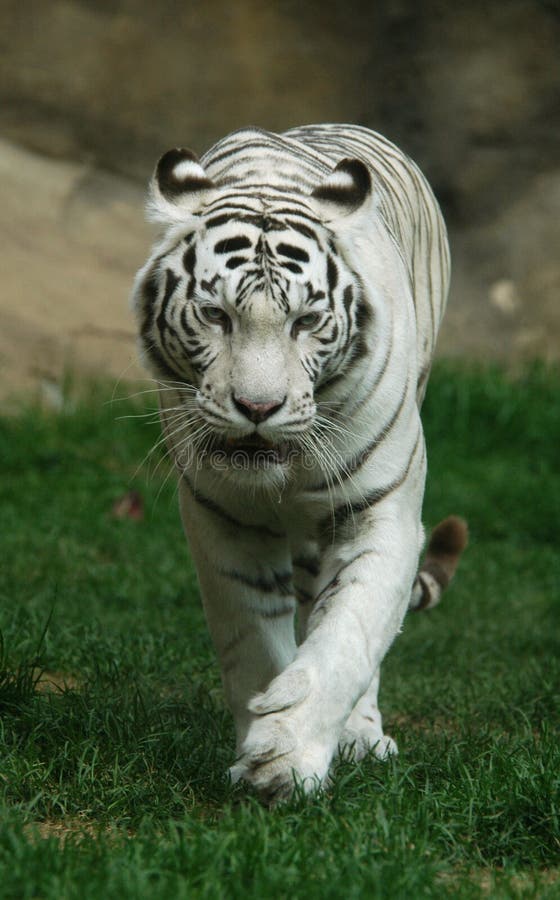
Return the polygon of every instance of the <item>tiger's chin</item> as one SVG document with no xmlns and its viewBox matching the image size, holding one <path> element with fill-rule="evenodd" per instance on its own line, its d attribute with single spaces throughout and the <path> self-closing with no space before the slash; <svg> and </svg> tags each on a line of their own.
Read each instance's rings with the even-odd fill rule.
<svg viewBox="0 0 560 900">
<path fill-rule="evenodd" d="M 291 470 L 289 465 L 278 463 L 268 463 L 264 465 L 256 465 L 244 468 L 230 467 L 222 473 L 222 477 L 241 491 L 247 490 L 253 494 L 255 490 L 274 493 L 284 489 L 291 477 Z"/>
</svg>

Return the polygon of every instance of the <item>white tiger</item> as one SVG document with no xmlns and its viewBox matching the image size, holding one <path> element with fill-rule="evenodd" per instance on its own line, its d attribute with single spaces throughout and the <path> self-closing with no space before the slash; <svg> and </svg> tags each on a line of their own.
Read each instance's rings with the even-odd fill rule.
<svg viewBox="0 0 560 900">
<path fill-rule="evenodd" d="M 426 471 L 425 447 L 419 412 L 448 290 L 449 254 L 443 219 L 426 181 L 411 160 L 380 135 L 358 126 L 320 125 L 297 128 L 279 136 L 253 127 L 221 139 L 199 162 L 190 150 L 171 150 L 159 161 L 151 186 L 148 212 L 164 233 L 136 279 L 133 295 L 144 361 L 160 384 L 161 421 L 179 476 L 181 514 L 199 578 L 206 616 L 221 668 L 226 698 L 235 720 L 238 757 L 230 773 L 253 784 L 267 801 L 286 797 L 298 780 L 307 791 L 325 782 L 336 750 L 347 745 L 358 759 L 371 749 L 381 758 L 396 752 L 395 742 L 383 733 L 377 698 L 380 665 L 408 609 L 434 605 L 454 571 L 467 536 L 463 521 L 451 517 L 438 527 L 415 580 L 423 537 L 421 511 Z"/>
</svg>

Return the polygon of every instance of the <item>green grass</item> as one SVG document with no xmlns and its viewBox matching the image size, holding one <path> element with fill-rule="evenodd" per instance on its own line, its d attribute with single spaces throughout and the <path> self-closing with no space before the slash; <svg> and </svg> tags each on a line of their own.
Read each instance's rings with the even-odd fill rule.
<svg viewBox="0 0 560 900">
<path fill-rule="evenodd" d="M 384 766 L 369 758 L 359 765 L 340 763 L 330 795 L 294 801 L 268 812 L 241 787 L 231 787 L 223 775 L 233 756 L 233 735 L 180 526 L 173 480 L 139 465 L 158 433 L 157 425 L 116 416 L 146 411 L 138 401 L 108 405 L 100 387 L 75 409 L 54 416 L 33 408 L 0 422 L 0 630 L 0 898 L 298 898 L 559 897 L 560 650 L 560 373 L 537 365 L 513 380 L 496 370 L 466 371 L 440 365 L 434 372 L 425 410 L 430 467 L 424 519 L 430 526 L 452 511 L 467 517 L 472 540 L 457 577 L 442 606 L 432 613 L 409 617 L 384 666 L 381 699 L 388 730 L 399 741 L 400 757 Z M 112 502 L 133 486 L 143 493 L 147 509 L 144 522 L 111 517 Z M 38 691 L 41 669 L 71 686 Z"/>
</svg>

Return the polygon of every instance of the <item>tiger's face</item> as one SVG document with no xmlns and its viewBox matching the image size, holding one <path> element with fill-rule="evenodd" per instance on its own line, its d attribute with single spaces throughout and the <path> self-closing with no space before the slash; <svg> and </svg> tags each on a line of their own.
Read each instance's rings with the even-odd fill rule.
<svg viewBox="0 0 560 900">
<path fill-rule="evenodd" d="M 170 396 L 173 404 L 167 419 L 167 434 L 172 443 L 197 448 L 199 455 L 219 449 L 229 461 L 243 453 L 253 469 L 290 466 L 298 448 L 310 447 L 317 416 L 317 404 L 363 347 L 363 325 L 368 313 L 358 280 L 335 245 L 330 229 L 319 221 L 314 210 L 309 206 L 304 220 L 301 201 L 292 209 L 282 200 L 280 212 L 253 197 L 245 198 L 243 214 L 223 214 L 224 199 L 214 190 L 211 201 L 188 224 L 195 227 L 172 229 L 164 247 L 138 276 L 136 296 L 144 358 L 165 389 L 162 393 L 164 427 Z M 177 413 L 184 404 L 184 429 Z"/>
</svg>

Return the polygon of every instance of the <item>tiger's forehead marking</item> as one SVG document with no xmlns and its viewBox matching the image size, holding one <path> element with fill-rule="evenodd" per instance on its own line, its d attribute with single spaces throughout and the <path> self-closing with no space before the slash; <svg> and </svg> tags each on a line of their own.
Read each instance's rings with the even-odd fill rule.
<svg viewBox="0 0 560 900">
<path fill-rule="evenodd" d="M 195 237 L 190 239 L 183 260 L 183 267 L 194 285 L 195 267 L 199 287 L 211 296 L 217 297 L 221 286 L 230 301 L 241 311 L 249 305 L 253 295 L 265 294 L 285 314 L 305 300 L 319 301 L 326 295 L 324 290 L 326 247 L 320 246 L 317 233 L 308 234 L 306 229 L 292 227 L 292 222 L 283 221 L 275 212 L 260 210 L 240 213 L 236 210 L 229 215 L 203 217 Z M 187 290 L 187 297 L 192 296 Z"/>
<path fill-rule="evenodd" d="M 251 241 L 247 236 L 239 236 L 235 237 L 227 238 L 218 241 L 214 246 L 214 252 L 220 254 L 226 254 L 237 250 L 249 248 L 253 245 Z"/>
</svg>

